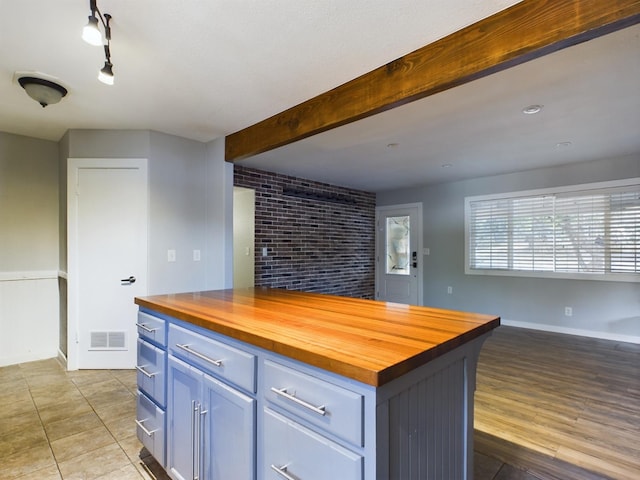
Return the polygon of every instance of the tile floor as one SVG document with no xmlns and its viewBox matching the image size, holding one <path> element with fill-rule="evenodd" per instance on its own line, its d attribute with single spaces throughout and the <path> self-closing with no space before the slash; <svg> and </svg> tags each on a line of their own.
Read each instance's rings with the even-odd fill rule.
<svg viewBox="0 0 640 480">
<path fill-rule="evenodd" d="M 65 480 L 69 479 L 86 480 L 94 479 L 109 480 L 165 480 L 169 478 L 137 439 L 134 424 L 136 409 L 136 376 L 134 370 L 86 370 L 66 372 L 55 359 L 0 367 L 0 479 Z M 488 456 L 475 453 L 475 480 L 537 480 L 537 478 Z"/>
<path fill-rule="evenodd" d="M 116 480 L 164 479 L 168 478 L 137 439 L 134 424 L 136 409 L 136 380 L 134 371 L 107 370 L 66 372 L 55 359 L 0 368 L 0 479 L 32 479 L 42 480 L 75 479 L 84 480 L 93 479 Z"/>
</svg>

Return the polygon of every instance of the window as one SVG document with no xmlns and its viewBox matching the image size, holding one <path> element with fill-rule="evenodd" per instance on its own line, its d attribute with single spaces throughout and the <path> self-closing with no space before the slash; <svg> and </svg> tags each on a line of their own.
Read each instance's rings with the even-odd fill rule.
<svg viewBox="0 0 640 480">
<path fill-rule="evenodd" d="M 630 281 L 640 281 L 640 178 L 631 180 L 479 197 L 469 197 L 465 199 L 466 222 L 465 227 L 466 253 L 466 274 L 490 274 Z"/>
</svg>

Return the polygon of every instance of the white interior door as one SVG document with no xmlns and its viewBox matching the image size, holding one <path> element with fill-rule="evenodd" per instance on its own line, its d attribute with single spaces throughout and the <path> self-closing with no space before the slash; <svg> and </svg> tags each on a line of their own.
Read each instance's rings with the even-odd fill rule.
<svg viewBox="0 0 640 480">
<path fill-rule="evenodd" d="M 422 204 L 407 204 L 376 208 L 376 299 L 391 302 L 418 305 L 422 304 L 422 274 L 423 268 L 422 255 Z"/>
<path fill-rule="evenodd" d="M 147 159 L 69 159 L 68 172 L 68 342 L 68 369 L 134 368 L 136 360 L 136 324 L 137 309 L 133 298 L 147 293 Z"/>
</svg>

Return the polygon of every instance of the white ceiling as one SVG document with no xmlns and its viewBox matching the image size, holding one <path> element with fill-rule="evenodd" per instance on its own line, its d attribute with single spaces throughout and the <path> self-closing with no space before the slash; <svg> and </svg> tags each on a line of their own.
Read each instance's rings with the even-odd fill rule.
<svg viewBox="0 0 640 480">
<path fill-rule="evenodd" d="M 69 129 L 133 129 L 154 130 L 205 142 L 235 132 L 341 84 L 513 4 L 514 0 L 194 0 L 97 0 L 101 12 L 112 14 L 112 54 L 116 83 L 111 88 L 98 82 L 95 75 L 104 62 L 102 49 L 85 44 L 79 37 L 89 13 L 89 0 L 0 0 L 0 131 L 57 141 Z M 640 32 L 636 26 L 362 121 L 305 140 L 239 163 L 245 165 L 372 191 L 617 156 L 640 152 Z M 70 92 L 62 102 L 44 109 L 26 95 L 14 79 L 15 71 L 37 71 L 57 78 Z M 541 114 L 525 117 L 519 110 L 532 102 L 545 105 Z M 556 143 L 572 141 L 571 148 L 555 148 Z"/>
</svg>

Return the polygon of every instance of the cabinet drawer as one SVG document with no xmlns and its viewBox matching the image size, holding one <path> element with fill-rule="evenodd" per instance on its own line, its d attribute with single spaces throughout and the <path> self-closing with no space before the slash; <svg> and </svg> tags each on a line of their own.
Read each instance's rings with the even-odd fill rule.
<svg viewBox="0 0 640 480">
<path fill-rule="evenodd" d="M 139 336 L 162 346 L 166 346 L 166 324 L 165 320 L 143 312 L 138 312 L 138 317 L 136 325 Z"/>
<path fill-rule="evenodd" d="M 160 464 L 165 467 L 165 412 L 154 404 L 143 392 L 139 391 L 138 393 L 136 423 L 137 437 L 140 441 Z"/>
<path fill-rule="evenodd" d="M 313 424 L 330 432 L 360 447 L 363 443 L 363 396 L 323 380 L 282 365 L 266 360 L 264 371 L 264 395 L 267 400 L 308 421 Z"/>
<path fill-rule="evenodd" d="M 136 366 L 137 374 L 137 384 L 139 388 L 161 405 L 165 406 L 165 380 L 166 352 L 139 338 L 137 339 L 137 362 Z"/>
<path fill-rule="evenodd" d="M 263 471 L 265 480 L 283 480 L 290 478 L 305 480 L 362 480 L 363 470 L 363 457 L 352 452 L 285 417 L 265 407 L 264 414 L 264 460 Z M 285 474 L 277 473 L 277 468 Z"/>
<path fill-rule="evenodd" d="M 255 379 L 256 357 L 253 355 L 179 326 L 172 324 L 169 327 L 169 347 L 172 354 L 187 359 L 191 363 L 221 378 L 225 379 L 250 392 L 255 393 Z"/>
</svg>

